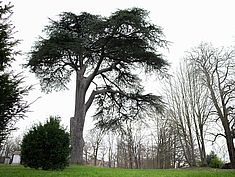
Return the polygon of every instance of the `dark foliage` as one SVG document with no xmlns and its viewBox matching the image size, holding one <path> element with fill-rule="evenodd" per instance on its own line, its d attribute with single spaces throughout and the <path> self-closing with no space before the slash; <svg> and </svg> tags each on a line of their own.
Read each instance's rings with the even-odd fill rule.
<svg viewBox="0 0 235 177">
<path fill-rule="evenodd" d="M 22 98 L 27 95 L 31 87 L 22 87 L 23 78 L 22 73 L 18 74 L 14 74 L 11 70 L 11 63 L 15 60 L 14 58 L 18 52 L 14 52 L 14 47 L 20 42 L 12 37 L 14 30 L 14 28 L 10 22 L 10 17 L 12 14 L 12 10 L 11 10 L 13 6 L 9 4 L 5 5 L 4 6 L 0 0 L 0 149 L 1 145 L 6 138 L 6 137 L 11 131 L 15 129 L 15 122 L 24 117 L 24 113 L 28 110 L 29 104 Z"/>
<path fill-rule="evenodd" d="M 35 44 L 31 53 L 31 56 L 27 65 L 36 76 L 40 79 L 41 85 L 44 91 L 49 92 L 53 90 L 58 90 L 65 89 L 72 73 L 76 73 L 77 77 L 77 89 L 83 89 L 81 94 L 85 95 L 88 88 L 94 88 L 92 93 L 86 103 L 79 103 L 84 105 L 85 113 L 95 99 L 97 106 L 97 111 L 95 117 L 99 125 L 109 127 L 111 124 L 116 126 L 120 121 L 129 118 L 135 119 L 139 117 L 146 117 L 146 112 L 150 113 L 149 109 L 151 106 L 154 110 L 153 112 L 160 111 L 162 107 L 161 97 L 150 94 L 144 94 L 144 88 L 141 84 L 141 80 L 137 72 L 156 74 L 164 73 L 167 69 L 168 64 L 158 49 L 166 47 L 168 42 L 165 39 L 161 28 L 151 23 L 147 20 L 148 16 L 148 12 L 142 9 L 136 8 L 131 9 L 119 10 L 108 17 L 102 17 L 98 15 L 93 15 L 85 12 L 78 15 L 68 12 L 60 14 L 60 19 L 57 21 L 51 21 L 50 25 L 46 26 L 45 31 L 48 38 L 41 38 Z"/>
<path fill-rule="evenodd" d="M 209 167 L 214 168 L 222 168 L 224 164 L 213 151 L 208 155 L 207 156 L 207 163 Z"/>
<path fill-rule="evenodd" d="M 231 163 L 225 163 L 222 168 L 223 169 L 231 169 Z"/>
<path fill-rule="evenodd" d="M 70 150 L 69 143 L 70 145 L 69 133 L 66 132 L 65 129 L 60 126 L 60 122 L 58 117 L 50 117 L 48 121 L 44 125 L 40 124 L 32 127 L 27 134 L 23 137 L 22 144 L 21 148 L 22 162 L 24 166 L 37 169 L 41 168 L 44 170 L 51 170 L 64 169 L 68 164 Z"/>
</svg>

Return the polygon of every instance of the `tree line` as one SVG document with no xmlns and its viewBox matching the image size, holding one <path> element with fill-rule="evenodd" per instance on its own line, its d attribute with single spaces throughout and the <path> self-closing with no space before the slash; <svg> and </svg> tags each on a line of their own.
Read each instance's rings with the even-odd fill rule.
<svg viewBox="0 0 235 177">
<path fill-rule="evenodd" d="M 225 48 L 216 48 L 207 43 L 201 43 L 200 45 L 187 52 L 187 54 L 178 67 L 169 78 L 163 81 L 163 89 L 162 93 L 165 103 L 165 109 L 162 114 L 152 117 L 150 122 L 145 121 L 145 123 L 136 121 L 126 121 L 125 128 L 122 128 L 116 136 L 115 159 L 113 161 L 118 167 L 141 168 L 173 168 L 183 166 L 208 166 L 206 150 L 207 150 L 206 143 L 214 143 L 220 136 L 225 138 L 231 169 L 234 162 L 234 143 L 233 143 L 235 127 L 234 118 L 234 98 L 235 87 L 234 80 L 235 62 L 234 57 L 235 51 L 235 47 Z M 87 138 L 88 144 L 95 141 Z M 143 130 L 148 129 L 150 132 L 144 132 Z M 98 155 L 90 157 L 96 159 Z M 97 134 L 92 134 L 93 138 Z"/>
</svg>

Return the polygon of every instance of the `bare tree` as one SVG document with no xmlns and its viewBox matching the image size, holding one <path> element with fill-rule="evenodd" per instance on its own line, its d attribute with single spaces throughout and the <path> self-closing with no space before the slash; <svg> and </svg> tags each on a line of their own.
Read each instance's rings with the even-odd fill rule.
<svg viewBox="0 0 235 177">
<path fill-rule="evenodd" d="M 233 141 L 234 135 L 233 133 L 234 129 L 234 112 L 235 106 L 234 108 L 235 88 L 235 50 L 232 48 L 228 49 L 220 48 L 215 48 L 208 44 L 203 44 L 189 52 L 187 58 L 195 67 L 195 72 L 199 75 L 202 82 L 207 88 L 209 92 L 209 95 L 214 105 L 214 108 L 222 124 L 224 131 L 224 135 L 223 135 L 226 139 L 227 146 L 232 168 L 235 168 L 235 149 Z M 216 137 L 220 135 L 222 134 L 217 134 Z"/>
<path fill-rule="evenodd" d="M 166 95 L 168 106 L 169 116 L 175 125 L 181 145 L 181 147 L 184 153 L 185 158 L 187 162 L 190 166 L 194 166 L 196 165 L 195 152 L 195 148 L 194 137 L 192 129 L 192 125 L 193 121 L 192 119 L 190 107 L 190 103 L 188 102 L 187 87 L 187 86 L 184 79 L 182 79 L 182 72 L 179 73 L 175 75 L 178 77 L 170 79 L 169 82 L 168 86 L 169 86 L 166 91 Z"/>
<path fill-rule="evenodd" d="M 203 83 L 200 76 L 197 72 L 196 67 L 192 62 L 188 62 L 186 57 L 180 65 L 180 66 L 174 74 L 174 77 L 171 78 L 166 85 L 166 98 L 168 105 L 168 112 L 169 116 L 173 121 L 178 131 L 179 138 L 186 161 L 192 166 L 196 166 L 196 154 L 195 150 L 198 149 L 200 155 L 201 165 L 207 166 L 206 158 L 205 139 L 206 132 L 205 127 L 207 124 L 212 112 L 213 104 L 211 100 L 208 96 L 209 92 L 207 88 Z"/>
<path fill-rule="evenodd" d="M 125 141 L 123 135 L 119 135 L 121 136 L 117 137 L 117 167 L 126 168 L 128 168 L 128 157 L 127 159 L 128 153 L 127 146 Z"/>
<path fill-rule="evenodd" d="M 3 157 L 8 157 L 12 156 L 15 151 L 20 151 L 21 147 L 20 146 L 21 142 L 21 138 L 19 137 L 11 138 L 13 137 L 8 137 L 4 142 L 3 147 L 0 151 L 0 157 L 3 156 L 1 157 L 5 156 Z"/>
<path fill-rule="evenodd" d="M 92 151 L 93 151 L 92 156 L 94 157 L 92 157 L 94 161 L 94 164 L 96 167 L 97 163 L 98 152 L 102 143 L 103 138 L 105 134 L 101 129 L 94 128 L 96 129 L 91 129 L 89 132 L 88 136 L 87 137 L 87 141 L 90 143 Z"/>
<path fill-rule="evenodd" d="M 205 129 L 205 125 L 207 124 L 212 113 L 213 104 L 209 97 L 208 98 L 209 93 L 208 90 L 202 82 L 201 83 L 200 77 L 195 70 L 195 66 L 191 64 L 188 64 L 186 60 L 186 69 L 187 67 L 186 76 L 188 81 L 189 89 L 188 88 L 189 94 L 189 100 L 191 108 L 193 120 L 193 124 L 194 124 L 197 142 L 200 155 L 201 163 L 202 166 L 207 166 L 206 154 L 205 145 L 205 136 L 206 132 Z"/>
<path fill-rule="evenodd" d="M 91 143 L 90 142 L 86 140 L 85 142 L 84 149 L 85 163 L 86 165 L 90 163 L 89 162 L 91 154 L 91 148 L 92 150 Z"/>
<path fill-rule="evenodd" d="M 152 133 L 151 137 L 152 141 L 151 146 L 152 146 L 151 150 L 152 152 L 150 157 L 147 157 L 152 159 L 152 163 L 151 168 L 163 168 L 161 169 L 169 168 L 173 168 L 177 165 L 175 164 L 182 161 L 179 158 L 180 154 L 182 154 L 182 150 L 179 139 L 177 127 L 174 122 L 171 118 L 168 111 L 166 110 L 164 114 L 162 116 L 155 119 L 152 124 Z"/>
<path fill-rule="evenodd" d="M 106 145 L 105 141 L 101 141 L 101 143 L 99 149 L 100 153 L 99 153 L 101 156 L 101 164 L 100 165 L 104 167 L 105 165 L 106 167 L 105 158 L 106 153 L 107 155 L 108 150 L 107 143 Z"/>
<path fill-rule="evenodd" d="M 108 166 L 111 167 L 113 166 L 114 168 L 115 164 L 115 155 L 116 153 L 114 147 L 115 149 L 115 141 L 116 137 L 114 133 L 110 131 L 108 133 Z"/>
</svg>

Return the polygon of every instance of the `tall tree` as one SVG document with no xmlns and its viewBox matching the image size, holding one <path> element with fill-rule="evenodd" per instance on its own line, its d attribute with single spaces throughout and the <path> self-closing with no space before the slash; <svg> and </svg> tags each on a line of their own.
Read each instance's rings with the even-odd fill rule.
<svg viewBox="0 0 235 177">
<path fill-rule="evenodd" d="M 163 58 L 162 54 L 157 52 L 159 48 L 166 47 L 167 43 L 164 39 L 164 36 L 161 28 L 152 24 L 147 20 L 148 14 L 145 10 L 136 8 L 120 10 L 114 13 L 109 17 L 105 18 L 97 15 L 93 15 L 85 12 L 78 15 L 71 13 L 61 13 L 58 21 L 51 21 L 50 25 L 45 28 L 47 38 L 42 38 L 35 44 L 28 62 L 28 66 L 36 75 L 40 80 L 43 90 L 49 92 L 53 90 L 60 90 L 66 88 L 66 84 L 70 81 L 70 77 L 74 72 L 76 77 L 75 112 L 72 121 L 71 133 L 72 147 L 71 162 L 81 164 L 83 160 L 82 154 L 84 143 L 83 134 L 84 123 L 87 111 L 95 99 L 97 107 L 97 111 L 95 116 L 100 126 L 111 125 L 118 125 L 120 121 L 131 118 L 136 118 L 150 107 L 154 107 L 155 111 L 160 110 L 161 106 L 160 97 L 150 94 L 143 94 L 143 87 L 136 71 L 138 69 L 143 70 L 147 73 L 165 71 L 168 64 Z M 133 116 L 129 116 L 130 110 Z"/>
<path fill-rule="evenodd" d="M 207 166 L 205 144 L 205 136 L 207 133 L 205 129 L 206 124 L 208 123 L 212 113 L 213 104 L 210 98 L 208 97 L 209 93 L 208 89 L 205 86 L 202 82 L 199 75 L 198 74 L 195 69 L 195 66 L 191 63 L 189 64 L 186 60 L 185 63 L 185 77 L 187 88 L 186 92 L 188 96 L 187 101 L 189 102 L 190 110 L 192 118 L 192 124 L 194 125 L 195 133 L 197 141 L 198 148 L 200 155 L 201 165 L 203 166 Z"/>
<path fill-rule="evenodd" d="M 19 53 L 14 51 L 14 47 L 18 44 L 19 41 L 14 39 L 13 36 L 14 31 L 14 27 L 11 23 L 10 18 L 12 14 L 12 7 L 13 7 L 10 3 L 5 5 L 0 0 L 0 149 L 3 142 L 11 131 L 15 129 L 15 122 L 20 119 L 24 117 L 24 113 L 28 110 L 28 106 L 27 102 L 23 100 L 23 96 L 27 95 L 31 87 L 22 87 L 23 78 L 21 74 L 15 74 L 11 70 L 11 65 L 13 60 L 14 62 L 15 56 Z"/>
<path fill-rule="evenodd" d="M 205 143 L 205 137 L 206 133 L 205 126 L 211 114 L 211 110 L 213 106 L 211 101 L 209 97 L 208 98 L 209 93 L 207 87 L 202 83 L 201 78 L 198 74 L 195 68 L 196 68 L 194 64 L 184 60 L 180 65 L 180 66 L 174 74 L 174 75 L 166 86 L 166 94 L 167 102 L 169 105 L 168 112 L 169 110 L 169 116 L 176 126 L 179 132 L 178 134 L 182 143 L 182 148 L 184 152 L 186 159 L 190 165 L 196 165 L 196 149 L 198 149 L 200 154 L 200 159 L 203 166 L 207 166 L 206 158 Z M 197 144 L 193 141 L 197 139 Z"/>
<path fill-rule="evenodd" d="M 185 78 L 183 78 L 180 72 L 176 74 L 176 77 L 169 80 L 169 87 L 166 92 L 167 100 L 168 105 L 169 115 L 175 126 L 177 130 L 179 140 L 180 140 L 181 147 L 183 150 L 184 156 L 186 160 L 187 163 L 191 166 L 196 166 L 195 152 L 194 133 L 193 135 L 192 124 L 192 119 L 187 92 L 186 93 L 186 88 L 187 86 Z"/>
<path fill-rule="evenodd" d="M 235 49 L 233 48 L 228 49 L 220 48 L 216 48 L 208 44 L 203 43 L 198 47 L 189 52 L 187 59 L 193 64 L 194 64 L 196 73 L 200 76 L 202 82 L 208 89 L 209 94 L 214 106 L 214 110 L 216 111 L 217 115 L 221 122 L 224 130 L 224 136 L 226 139 L 227 146 L 232 168 L 235 168 L 235 148 L 233 140 L 235 138 L 234 133 L 235 125 L 234 112 L 235 106 L 234 108 L 235 92 Z M 219 132 L 216 136 L 220 136 Z"/>
</svg>

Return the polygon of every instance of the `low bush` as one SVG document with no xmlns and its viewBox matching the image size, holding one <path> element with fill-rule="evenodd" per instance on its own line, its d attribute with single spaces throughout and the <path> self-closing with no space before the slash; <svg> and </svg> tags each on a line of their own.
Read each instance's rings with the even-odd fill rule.
<svg viewBox="0 0 235 177">
<path fill-rule="evenodd" d="M 24 135 L 22 142 L 21 148 L 22 164 L 27 167 L 36 168 L 34 169 L 42 168 L 43 170 L 47 170 L 52 169 L 50 170 L 64 169 L 69 163 L 69 158 L 70 150 L 69 145 L 70 143 L 69 134 L 64 128 L 60 126 L 60 121 L 58 117 L 50 117 L 44 125 L 40 123 L 32 127 L 27 134 Z"/>
<path fill-rule="evenodd" d="M 207 156 L 207 162 L 209 167 L 214 168 L 222 168 L 224 164 L 223 161 L 221 161 L 213 151 L 208 155 Z"/>
</svg>

